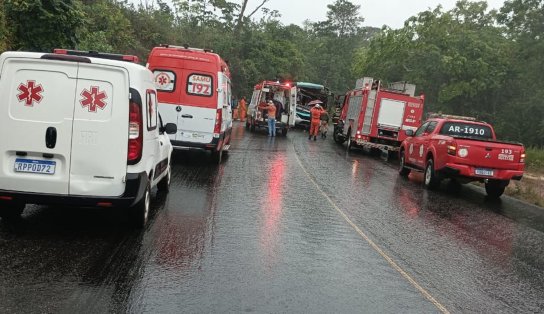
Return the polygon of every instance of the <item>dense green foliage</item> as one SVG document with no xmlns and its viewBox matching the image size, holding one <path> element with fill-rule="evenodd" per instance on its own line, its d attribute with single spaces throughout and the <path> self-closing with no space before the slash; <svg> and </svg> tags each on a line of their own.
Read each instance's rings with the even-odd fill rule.
<svg viewBox="0 0 544 314">
<path fill-rule="evenodd" d="M 338 0 L 329 5 L 326 21 L 306 21 L 303 26 L 284 25 L 279 21 L 280 13 L 266 8 L 267 0 L 172 0 L 172 8 L 162 0 L 141 2 L 154 5 L 135 5 L 125 0 L 5 0 L 0 3 L 0 50 L 48 51 L 57 47 L 136 54 L 144 61 L 152 47 L 165 43 L 213 49 L 230 62 L 235 94 L 248 96 L 254 84 L 263 79 L 298 80 L 324 84 L 337 94 L 353 87 L 356 77 L 369 76 L 389 81 L 408 81 L 417 85 L 419 91 L 425 93 L 427 110 L 477 116 L 494 124 L 501 138 L 521 141 L 530 146 L 544 146 L 544 85 L 542 56 L 544 52 L 544 0 L 507 0 L 499 11 L 489 11 L 485 1 L 473 2 L 462 0 L 451 10 L 447 11 L 440 7 L 423 12 L 407 20 L 401 29 L 361 27 L 365 9 L 347 0 Z M 248 12 L 248 3 L 259 6 L 258 11 Z"/>
<path fill-rule="evenodd" d="M 528 145 L 542 146 L 544 142 L 544 88 L 542 56 L 544 52 L 544 13 L 543 0 L 508 0 L 499 12 L 487 10 L 487 3 L 462 0 L 451 11 L 444 11 L 441 7 L 421 13 L 407 20 L 403 28 L 395 30 L 386 28 L 372 40 L 370 47 L 361 49 L 357 54 L 354 70 L 356 74 L 382 78 L 392 81 L 408 81 L 418 85 L 420 91 L 425 93 L 427 110 L 455 114 L 476 116 L 494 124 L 500 138 L 521 141 Z"/>
</svg>

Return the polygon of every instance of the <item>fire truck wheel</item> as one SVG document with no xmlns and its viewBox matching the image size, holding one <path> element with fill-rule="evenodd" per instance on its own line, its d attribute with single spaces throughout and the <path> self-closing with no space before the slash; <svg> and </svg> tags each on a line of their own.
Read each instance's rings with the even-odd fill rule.
<svg viewBox="0 0 544 314">
<path fill-rule="evenodd" d="M 351 150 L 353 143 L 352 145 L 351 133 L 351 129 L 349 129 L 347 135 L 347 150 L 348 152 Z"/>
<path fill-rule="evenodd" d="M 335 142 L 339 144 L 343 144 L 345 141 L 345 139 L 340 137 L 339 131 L 337 130 L 335 130 L 333 134 L 333 138 Z"/>
<path fill-rule="evenodd" d="M 402 151 L 400 152 L 399 169 L 399 175 L 406 177 L 410 174 L 411 170 L 405 166 L 405 156 L 404 151 Z"/>
<path fill-rule="evenodd" d="M 436 175 L 434 167 L 434 163 L 432 158 L 431 158 L 427 160 L 427 162 L 424 174 L 424 184 L 427 189 L 432 190 L 438 188 L 440 184 L 440 180 L 438 176 Z"/>
<path fill-rule="evenodd" d="M 504 192 L 506 187 L 509 183 L 509 181 L 507 180 L 488 180 L 488 181 L 485 185 L 486 192 L 489 197 L 492 198 L 499 198 Z"/>
<path fill-rule="evenodd" d="M 0 218 L 4 219 L 5 220 L 12 220 L 19 219 L 25 207 L 25 204 L 21 203 L 10 203 L 8 204 L 1 204 L 0 207 Z"/>
</svg>

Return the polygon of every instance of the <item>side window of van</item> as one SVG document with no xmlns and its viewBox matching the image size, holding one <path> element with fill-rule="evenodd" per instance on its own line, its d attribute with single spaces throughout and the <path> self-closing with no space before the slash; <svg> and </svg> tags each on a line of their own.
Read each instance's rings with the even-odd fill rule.
<svg viewBox="0 0 544 314">
<path fill-rule="evenodd" d="M 157 112 L 158 110 L 157 105 L 157 101 L 156 92 L 153 90 L 147 90 L 146 97 L 146 103 L 147 126 L 148 132 L 157 128 Z"/>
<path fill-rule="evenodd" d="M 176 76 L 174 72 L 166 70 L 154 70 L 153 72 L 155 80 L 155 86 L 158 91 L 168 92 L 172 92 L 175 90 Z"/>
<path fill-rule="evenodd" d="M 187 94 L 192 95 L 209 97 L 213 95 L 213 80 L 212 76 L 203 74 L 193 73 L 188 76 L 187 83 L 187 91 L 186 89 Z"/>
</svg>

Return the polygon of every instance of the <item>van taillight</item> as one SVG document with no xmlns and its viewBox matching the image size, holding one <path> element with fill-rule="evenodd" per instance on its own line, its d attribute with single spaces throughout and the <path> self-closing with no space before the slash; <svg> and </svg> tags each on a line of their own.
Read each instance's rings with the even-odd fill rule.
<svg viewBox="0 0 544 314">
<path fill-rule="evenodd" d="M 136 164 L 141 158 L 143 146 L 143 131 L 142 114 L 140 105 L 135 102 L 131 101 L 129 105 L 129 129 L 128 150 L 127 159 L 129 164 Z"/>
<path fill-rule="evenodd" d="M 222 119 L 222 109 L 217 109 L 215 121 L 214 131 L 214 135 L 219 135 L 221 131 Z"/>
</svg>

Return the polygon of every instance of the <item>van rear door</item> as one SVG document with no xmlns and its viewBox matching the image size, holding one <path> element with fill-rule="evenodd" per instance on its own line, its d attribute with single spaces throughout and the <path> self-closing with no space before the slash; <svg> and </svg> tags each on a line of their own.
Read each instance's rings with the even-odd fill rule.
<svg viewBox="0 0 544 314">
<path fill-rule="evenodd" d="M 205 143 L 209 143 L 213 141 L 215 123 L 218 113 L 218 109 L 217 82 L 215 74 L 202 71 L 187 70 L 183 70 L 181 76 L 178 80 L 177 88 L 181 89 L 182 96 L 179 115 L 178 116 L 178 129 L 179 135 L 177 139 L 184 142 Z"/>
<path fill-rule="evenodd" d="M 129 100 L 129 76 L 127 70 L 122 68 L 96 64 L 80 64 L 75 99 L 71 167 L 69 193 L 73 195 L 118 196 L 124 193 L 127 167 Z M 141 98 L 145 99 L 145 95 L 137 95 Z"/>
<path fill-rule="evenodd" d="M 0 188 L 9 187 L 10 190 L 39 193 L 60 194 L 69 194 L 69 176 L 71 157 L 72 127 L 77 78 L 78 63 L 74 62 L 54 61 L 21 57 L 6 53 L 7 57 L 1 66 L 0 83 L 0 94 L 2 100 L 0 104 L 0 159 L 2 163 L 0 170 Z"/>
</svg>

